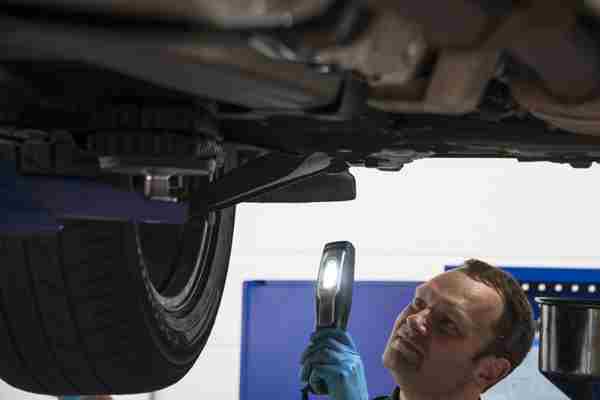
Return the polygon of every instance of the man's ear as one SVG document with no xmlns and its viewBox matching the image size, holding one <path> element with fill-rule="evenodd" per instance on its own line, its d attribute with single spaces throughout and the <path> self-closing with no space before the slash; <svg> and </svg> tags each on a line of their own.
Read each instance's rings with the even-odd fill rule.
<svg viewBox="0 0 600 400">
<path fill-rule="evenodd" d="M 489 355 L 480 360 L 479 361 L 475 371 L 475 379 L 477 386 L 479 386 L 483 392 L 506 376 L 511 370 L 511 363 L 506 358 Z"/>
</svg>

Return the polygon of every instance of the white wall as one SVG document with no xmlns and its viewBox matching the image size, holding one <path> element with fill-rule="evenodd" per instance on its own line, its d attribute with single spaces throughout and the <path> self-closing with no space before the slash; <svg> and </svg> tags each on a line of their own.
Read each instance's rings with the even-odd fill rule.
<svg viewBox="0 0 600 400">
<path fill-rule="evenodd" d="M 352 202 L 302 205 L 269 205 L 245 204 L 238 206 L 234 246 L 226 289 L 215 327 L 205 350 L 190 373 L 179 383 L 155 394 L 157 400 L 202 399 L 238 400 L 242 299 L 242 281 L 253 279 L 314 279 L 323 245 L 328 241 L 351 240 L 357 251 L 356 277 L 362 280 L 424 280 L 443 270 L 443 265 L 460 262 L 469 257 L 476 257 L 501 265 L 518 265 L 600 267 L 600 251 L 597 240 L 600 223 L 600 168 L 595 166 L 587 170 L 577 170 L 567 166 L 545 163 L 525 164 L 510 160 L 423 160 L 409 165 L 396 174 L 362 169 L 356 170 L 358 198 Z"/>
</svg>

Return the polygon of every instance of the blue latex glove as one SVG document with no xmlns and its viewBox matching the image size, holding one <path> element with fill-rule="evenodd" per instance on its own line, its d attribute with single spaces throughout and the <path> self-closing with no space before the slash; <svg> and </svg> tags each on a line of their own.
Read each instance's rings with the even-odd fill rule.
<svg viewBox="0 0 600 400">
<path fill-rule="evenodd" d="M 368 400 L 367 386 L 363 363 L 350 335 L 341 329 L 328 328 L 318 330 L 311 335 L 310 344 L 304 352 L 301 359 L 302 366 L 301 375 L 301 383 L 309 386 L 314 394 L 328 394 L 333 400 Z"/>
</svg>

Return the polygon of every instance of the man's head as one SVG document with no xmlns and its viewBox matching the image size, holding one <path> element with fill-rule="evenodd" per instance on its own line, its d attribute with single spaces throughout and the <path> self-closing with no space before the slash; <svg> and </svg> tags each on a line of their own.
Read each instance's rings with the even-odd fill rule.
<svg viewBox="0 0 600 400">
<path fill-rule="evenodd" d="M 383 355 L 383 362 L 403 391 L 424 392 L 432 395 L 441 394 L 482 393 L 507 375 L 521 363 L 531 348 L 534 335 L 534 323 L 530 304 L 517 281 L 504 271 L 478 260 L 468 260 L 459 268 L 439 275 L 418 287 L 412 303 L 403 310 L 396 319 Z"/>
</svg>

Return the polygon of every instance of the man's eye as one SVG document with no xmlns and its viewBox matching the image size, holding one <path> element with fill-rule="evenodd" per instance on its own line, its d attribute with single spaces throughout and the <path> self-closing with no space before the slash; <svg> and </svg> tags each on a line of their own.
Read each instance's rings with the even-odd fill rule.
<svg viewBox="0 0 600 400">
<path fill-rule="evenodd" d="M 459 333 L 456 325 L 452 320 L 448 319 L 444 319 L 440 321 L 440 328 L 446 333 L 455 334 Z"/>
<path fill-rule="evenodd" d="M 411 304 L 412 308 L 419 310 L 423 309 L 425 305 L 423 301 L 424 300 L 422 300 L 418 298 L 414 298 Z"/>
</svg>

